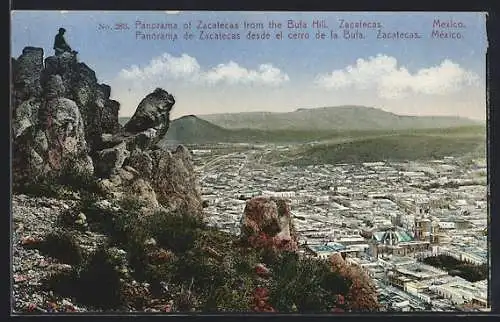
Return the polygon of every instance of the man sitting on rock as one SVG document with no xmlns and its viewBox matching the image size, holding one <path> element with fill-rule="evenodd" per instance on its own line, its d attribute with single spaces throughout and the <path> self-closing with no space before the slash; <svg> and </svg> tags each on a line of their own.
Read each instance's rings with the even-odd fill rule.
<svg viewBox="0 0 500 322">
<path fill-rule="evenodd" d="M 55 55 L 58 56 L 64 53 L 65 52 L 69 52 L 73 54 L 79 53 L 73 50 L 72 50 L 65 40 L 64 35 L 64 34 L 66 30 L 63 28 L 59 28 L 59 32 L 55 37 L 54 45 Z"/>
</svg>

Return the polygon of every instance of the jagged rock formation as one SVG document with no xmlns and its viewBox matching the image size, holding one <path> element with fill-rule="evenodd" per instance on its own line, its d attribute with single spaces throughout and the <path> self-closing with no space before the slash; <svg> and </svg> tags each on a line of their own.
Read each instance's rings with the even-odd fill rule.
<svg viewBox="0 0 500 322">
<path fill-rule="evenodd" d="M 42 48 L 27 47 L 15 62 L 12 75 L 13 81 L 13 118 L 12 122 L 13 138 L 13 182 L 17 184 L 35 179 L 42 176 L 56 176 L 66 173 L 70 169 L 91 174 L 93 170 L 92 161 L 88 154 L 89 148 L 87 144 L 84 120 L 76 103 L 71 97 L 65 96 L 69 84 L 65 84 L 60 75 L 50 74 L 42 82 L 42 74 L 47 73 L 43 66 L 43 52 Z"/>
<path fill-rule="evenodd" d="M 109 99 L 110 92 L 109 86 L 98 83 L 94 72 L 83 63 L 78 63 L 75 56 L 69 53 L 58 56 L 47 57 L 44 64 L 42 48 L 26 47 L 18 59 L 12 59 L 13 66 L 12 71 L 13 87 L 12 94 L 14 150 L 14 183 L 23 181 L 22 174 L 29 180 L 42 176 L 54 176 L 65 173 L 68 168 L 93 173 L 93 165 L 90 156 L 96 141 L 104 131 L 115 134 L 119 129 L 118 120 L 118 103 Z"/>
<path fill-rule="evenodd" d="M 105 84 L 99 84 L 94 71 L 85 64 L 77 62 L 76 56 L 69 53 L 66 53 L 60 56 L 54 56 L 48 57 L 45 61 L 45 68 L 42 72 L 41 77 L 42 84 L 48 80 L 51 75 L 60 75 L 65 86 L 65 88 L 63 96 L 73 100 L 78 106 L 83 117 L 86 134 L 85 139 L 89 145 L 90 151 L 94 150 L 95 145 L 100 139 L 102 133 L 117 133 L 120 129 L 118 122 L 118 118 L 119 102 L 109 99 L 111 91 L 110 87 Z"/>
<path fill-rule="evenodd" d="M 41 48 L 29 47 L 25 47 L 22 54 L 17 60 L 13 60 L 13 83 L 16 90 L 16 96 L 20 101 L 26 100 L 32 97 L 39 97 L 41 93 L 40 75 L 43 69 L 43 51 Z"/>
<path fill-rule="evenodd" d="M 267 247 L 277 250 L 286 250 L 293 251 L 297 250 L 297 234 L 294 227 L 289 207 L 285 199 L 277 198 L 256 197 L 247 201 L 242 220 L 241 233 L 241 238 L 247 241 L 254 247 Z"/>
<path fill-rule="evenodd" d="M 13 160 L 13 179 L 15 185 L 41 178 L 64 176 L 74 172 L 96 175 L 101 181 L 101 186 L 112 196 L 118 198 L 131 194 L 146 202 L 146 208 L 162 207 L 174 211 L 179 210 L 188 211 L 193 214 L 201 214 L 202 204 L 192 165 L 190 152 L 182 146 L 171 152 L 158 145 L 167 132 L 170 121 L 170 112 L 175 102 L 174 97 L 163 89 L 158 88 L 144 98 L 123 130 L 118 121 L 119 102 L 110 99 L 111 89 L 107 84 L 99 84 L 95 72 L 85 64 L 77 61 L 76 56 L 70 53 L 47 57 L 44 62 L 42 48 L 26 47 L 18 59 L 12 58 Z"/>
<path fill-rule="evenodd" d="M 164 138 L 170 122 L 170 112 L 175 102 L 173 96 L 164 90 L 157 88 L 141 101 L 134 115 L 124 127 L 125 131 L 112 136 L 103 135 L 101 143 L 104 149 L 97 153 L 96 163 L 97 175 L 103 178 L 102 184 L 104 189 L 118 196 L 132 193 L 147 204 L 147 208 L 152 209 L 161 206 L 170 211 L 186 211 L 194 215 L 200 215 L 202 211 L 202 203 L 192 164 L 191 154 L 185 147 L 180 146 L 174 151 L 166 151 L 157 144 Z"/>
</svg>

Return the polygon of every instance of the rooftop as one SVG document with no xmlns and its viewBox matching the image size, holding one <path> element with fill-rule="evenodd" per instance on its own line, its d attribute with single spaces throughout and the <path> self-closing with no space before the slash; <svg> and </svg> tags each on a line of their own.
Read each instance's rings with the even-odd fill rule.
<svg viewBox="0 0 500 322">
<path fill-rule="evenodd" d="M 324 245 L 309 245 L 308 247 L 312 250 L 316 252 L 337 252 L 345 249 L 345 246 L 341 244 L 335 243 L 330 243 L 332 244 Z"/>
</svg>

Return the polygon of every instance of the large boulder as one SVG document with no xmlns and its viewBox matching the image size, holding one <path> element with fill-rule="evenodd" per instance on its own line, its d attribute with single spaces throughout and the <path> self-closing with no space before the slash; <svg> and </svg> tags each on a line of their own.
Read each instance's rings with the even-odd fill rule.
<svg viewBox="0 0 500 322">
<path fill-rule="evenodd" d="M 73 85 L 75 84 L 78 77 L 77 72 L 78 67 L 78 63 L 76 55 L 66 52 L 59 56 L 50 56 L 45 59 L 45 67 L 43 71 L 41 80 L 44 87 L 47 81 L 51 75 L 59 75 L 62 79 L 65 86 L 65 90 L 64 97 L 72 99 L 74 98 L 72 94 L 73 92 Z"/>
<path fill-rule="evenodd" d="M 160 204 L 158 202 L 156 194 L 149 181 L 141 177 L 139 173 L 130 167 L 125 167 L 119 169 L 109 177 L 100 181 L 100 185 L 101 189 L 114 199 L 119 199 L 130 197 L 143 203 L 143 210 L 145 213 L 154 211 L 160 208 Z"/>
<path fill-rule="evenodd" d="M 13 124 L 13 170 L 17 178 L 24 177 L 29 180 L 42 175 L 56 174 L 65 170 L 65 164 L 74 163 L 73 170 L 82 169 L 87 172 L 93 163 L 90 157 L 95 157 L 103 134 L 116 134 L 122 129 L 118 121 L 119 102 L 110 99 L 111 89 L 108 85 L 98 83 L 95 72 L 85 64 L 78 61 L 76 55 L 71 53 L 47 57 L 44 65 L 43 48 L 26 47 L 18 59 L 11 58 L 11 89 Z M 120 167 L 119 163 L 108 167 Z"/>
<path fill-rule="evenodd" d="M 136 133 L 144 131 L 150 128 L 154 128 L 160 130 L 159 136 L 163 137 L 168 129 L 169 123 L 170 122 L 169 115 L 172 108 L 175 103 L 175 100 L 173 96 L 161 88 L 156 88 L 153 92 L 147 95 L 140 103 L 131 119 L 125 124 L 124 128 L 127 132 Z"/>
<path fill-rule="evenodd" d="M 102 134 L 98 144 L 96 146 L 98 151 L 99 150 L 115 147 L 115 146 L 124 142 L 126 146 L 129 151 L 133 151 L 137 149 L 142 150 L 148 150 L 154 147 L 154 144 L 161 140 L 156 129 L 151 128 L 144 131 L 138 133 L 120 132 L 114 135 L 107 133 Z"/>
<path fill-rule="evenodd" d="M 102 179 L 103 189 L 117 197 L 124 197 L 132 191 L 148 204 L 150 208 L 159 207 L 167 211 L 188 213 L 194 216 L 201 216 L 203 207 L 200 191 L 193 165 L 191 153 L 182 145 L 178 146 L 176 150 L 170 151 L 163 146 L 156 144 L 164 139 L 169 123 L 169 114 L 175 102 L 173 96 L 161 88 L 157 88 L 140 102 L 134 115 L 121 131 L 115 134 L 103 133 L 100 138 L 99 149 L 95 154 L 96 175 Z M 108 93 L 107 88 L 103 87 L 102 92 L 105 97 Z"/>
<path fill-rule="evenodd" d="M 16 108 L 13 123 L 13 168 L 14 180 L 22 182 L 28 180 L 32 180 L 41 176 L 48 177 L 55 177 L 69 173 L 79 172 L 93 174 L 93 164 L 91 159 L 88 155 L 88 150 L 86 142 L 82 117 L 75 102 L 66 98 L 59 97 L 40 103 L 33 99 L 23 102 Z"/>
<path fill-rule="evenodd" d="M 153 163 L 151 181 L 153 189 L 155 190 L 160 204 L 176 209 L 181 209 L 186 212 L 193 215 L 200 215 L 203 209 L 201 195 L 199 187 L 192 162 L 191 154 L 184 146 L 180 145 L 174 152 L 166 151 L 162 149 L 158 149 L 151 152 L 151 156 Z"/>
<path fill-rule="evenodd" d="M 48 58 L 44 68 L 43 52 L 42 48 L 26 47 L 20 57 L 12 60 L 12 107 L 13 117 L 12 121 L 13 143 L 13 174 L 15 182 L 31 181 L 41 176 L 45 177 L 58 176 L 66 173 L 80 170 L 89 173 L 93 172 L 92 160 L 88 157 L 88 147 L 83 117 L 79 106 L 75 103 L 71 94 L 74 74 L 71 69 L 78 65 L 74 56 L 70 55 Z"/>
<path fill-rule="evenodd" d="M 65 86 L 62 77 L 59 75 L 51 75 L 47 77 L 47 80 L 44 87 L 44 95 L 45 99 L 49 99 L 48 100 L 56 98 L 61 98 L 65 96 L 66 87 Z"/>
<path fill-rule="evenodd" d="M 112 134 L 117 133 L 121 130 L 121 126 L 119 122 L 118 114 L 119 114 L 120 103 L 114 100 L 110 100 L 111 90 L 111 86 L 104 84 L 99 84 L 97 88 L 96 105 L 100 111 L 99 120 L 100 126 L 108 133 Z"/>
<path fill-rule="evenodd" d="M 41 103 L 38 99 L 32 98 L 27 100 L 20 103 L 14 111 L 12 118 L 12 124 L 13 138 L 16 139 L 25 134 L 30 130 L 34 129 L 38 123 L 38 115 Z"/>
<path fill-rule="evenodd" d="M 295 251 L 298 249 L 297 236 L 294 226 L 289 206 L 286 200 L 281 198 L 256 197 L 247 201 L 241 223 L 241 238 L 246 241 L 251 245 L 255 247 L 267 247 L 277 250 L 284 250 Z"/>
</svg>

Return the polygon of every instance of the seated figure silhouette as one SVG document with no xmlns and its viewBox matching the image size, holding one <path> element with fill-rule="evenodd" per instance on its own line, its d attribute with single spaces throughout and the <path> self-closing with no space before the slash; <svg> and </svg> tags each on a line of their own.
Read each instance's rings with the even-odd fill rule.
<svg viewBox="0 0 500 322">
<path fill-rule="evenodd" d="M 77 54 L 78 52 L 71 49 L 71 48 L 67 43 L 64 37 L 64 33 L 67 31 L 63 28 L 59 28 L 59 32 L 55 37 L 53 49 L 55 50 L 55 55 L 58 56 L 66 52 L 69 52 L 73 54 Z"/>
</svg>

